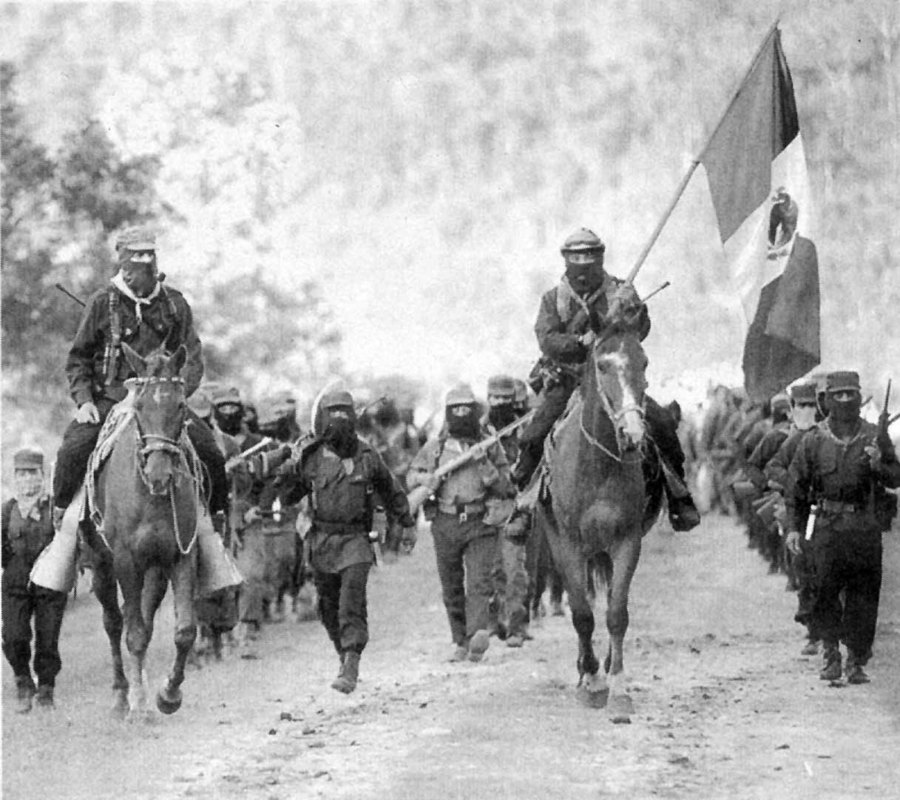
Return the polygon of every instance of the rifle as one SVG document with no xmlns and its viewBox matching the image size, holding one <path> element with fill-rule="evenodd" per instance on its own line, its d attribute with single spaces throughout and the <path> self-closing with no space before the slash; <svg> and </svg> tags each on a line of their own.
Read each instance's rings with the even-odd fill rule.
<svg viewBox="0 0 900 800">
<path fill-rule="evenodd" d="M 493 434 L 478 442 L 474 445 L 451 461 L 435 469 L 434 476 L 441 479 L 467 464 L 474 459 L 486 453 L 489 448 L 519 428 L 531 421 L 535 411 L 533 410 Z M 414 488 L 407 496 L 411 516 L 415 516 L 421 506 L 435 490 L 423 485 Z"/>
<path fill-rule="evenodd" d="M 892 421 L 889 410 L 889 404 L 892 385 L 892 381 L 889 377 L 888 381 L 883 406 L 878 419 L 878 439 L 890 441 L 888 429 Z M 897 417 L 893 417 L 894 421 Z"/>
<path fill-rule="evenodd" d="M 230 458 L 226 462 L 225 467 L 226 471 L 233 469 L 244 460 L 268 446 L 274 440 L 269 437 L 264 437 L 261 441 L 244 451 Z"/>
<path fill-rule="evenodd" d="M 86 303 L 80 298 L 67 289 L 59 282 L 55 283 L 55 288 L 56 288 L 80 305 L 81 307 L 85 307 Z"/>
</svg>

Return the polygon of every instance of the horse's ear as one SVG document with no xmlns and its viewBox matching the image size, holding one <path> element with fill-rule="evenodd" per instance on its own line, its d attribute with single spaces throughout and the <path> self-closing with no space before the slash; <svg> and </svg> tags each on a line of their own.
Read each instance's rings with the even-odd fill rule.
<svg viewBox="0 0 900 800">
<path fill-rule="evenodd" d="M 146 360 L 125 342 L 121 342 L 121 347 L 127 362 L 138 377 L 142 377 L 146 374 L 147 365 Z"/>
<path fill-rule="evenodd" d="M 187 352 L 185 347 L 182 343 L 170 359 L 168 363 L 173 375 L 179 375 L 186 361 Z"/>
</svg>

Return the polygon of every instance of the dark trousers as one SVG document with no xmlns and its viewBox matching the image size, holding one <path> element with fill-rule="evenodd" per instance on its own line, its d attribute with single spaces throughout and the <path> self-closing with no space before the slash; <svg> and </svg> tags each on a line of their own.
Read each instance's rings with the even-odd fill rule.
<svg viewBox="0 0 900 800">
<path fill-rule="evenodd" d="M 484 524 L 480 516 L 461 523 L 457 516 L 439 512 L 432 523 L 432 534 L 443 598 L 453 642 L 464 647 L 477 630 L 491 630 L 493 626 L 490 605 L 494 587 L 492 576 L 498 545 L 497 529 Z"/>
<path fill-rule="evenodd" d="M 338 653 L 353 651 L 361 654 L 368 643 L 367 602 L 367 583 L 371 562 L 354 564 L 336 573 L 327 573 L 316 571 L 314 580 L 318 595 L 321 620 Z"/>
<path fill-rule="evenodd" d="M 882 549 L 880 532 L 873 530 L 850 530 L 821 526 L 816 529 L 814 536 L 814 559 L 816 579 L 816 592 L 811 622 L 825 643 L 842 641 L 860 664 L 865 664 L 870 656 L 876 628 L 882 569 Z"/>
<path fill-rule="evenodd" d="M 64 508 L 68 506 L 83 483 L 90 456 L 96 445 L 102 425 L 114 404 L 106 399 L 96 402 L 101 419 L 99 424 L 71 422 L 65 432 L 57 456 L 53 490 L 55 506 Z M 206 468 L 206 490 L 209 494 L 209 508 L 211 515 L 227 509 L 229 487 L 225 470 L 225 460 L 215 441 L 211 428 L 189 409 L 187 432 L 199 458 Z"/>
<path fill-rule="evenodd" d="M 4 588 L 2 595 L 2 651 L 17 678 L 31 678 L 31 657 L 32 617 L 34 621 L 34 669 L 39 685 L 54 686 L 56 676 L 62 667 L 58 644 L 67 597 L 65 593 L 34 586 L 30 589 L 23 587 Z"/>
</svg>

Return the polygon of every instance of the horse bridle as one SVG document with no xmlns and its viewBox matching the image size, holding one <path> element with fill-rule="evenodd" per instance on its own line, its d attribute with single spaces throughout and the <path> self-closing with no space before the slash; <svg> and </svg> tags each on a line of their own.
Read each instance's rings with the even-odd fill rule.
<svg viewBox="0 0 900 800">
<path fill-rule="evenodd" d="M 140 420 L 135 413 L 135 422 L 142 463 L 146 463 L 146 459 L 154 452 L 165 452 L 171 455 L 182 456 L 182 449 L 178 440 L 159 434 L 144 433 L 141 427 Z M 184 381 L 179 377 L 169 377 L 167 378 L 145 378 L 135 379 L 136 386 L 142 387 L 141 393 L 146 392 L 146 387 L 152 383 L 169 383 L 183 385 Z"/>
<path fill-rule="evenodd" d="M 631 403 L 616 411 L 602 385 L 596 358 L 592 351 L 592 358 L 595 375 L 595 382 L 603 410 L 613 424 L 617 445 L 619 445 L 619 454 L 614 453 L 606 447 L 595 437 L 588 432 L 584 423 L 584 406 L 582 406 L 580 417 L 580 428 L 583 435 L 590 444 L 599 449 L 619 463 L 625 460 L 619 440 L 619 429 L 616 423 L 630 412 L 637 412 L 642 419 L 646 419 L 645 403 Z M 594 350 L 608 338 L 608 334 L 603 334 L 597 338 L 593 346 Z"/>
</svg>

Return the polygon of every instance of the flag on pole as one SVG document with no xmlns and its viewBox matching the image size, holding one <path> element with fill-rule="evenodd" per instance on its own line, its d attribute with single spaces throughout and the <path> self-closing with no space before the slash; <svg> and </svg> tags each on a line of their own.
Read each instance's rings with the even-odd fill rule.
<svg viewBox="0 0 900 800">
<path fill-rule="evenodd" d="M 745 387 L 753 400 L 767 399 L 820 363 L 820 302 L 817 254 L 812 238 L 812 211 L 808 177 L 791 76 L 781 45 L 780 32 L 776 24 L 764 42 L 738 92 L 699 159 L 706 171 L 732 284 L 738 292 L 748 326 L 743 355 Z"/>
</svg>

